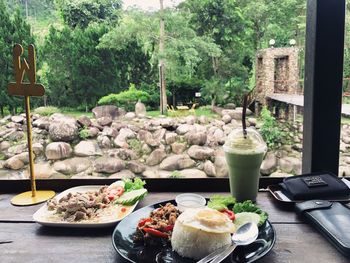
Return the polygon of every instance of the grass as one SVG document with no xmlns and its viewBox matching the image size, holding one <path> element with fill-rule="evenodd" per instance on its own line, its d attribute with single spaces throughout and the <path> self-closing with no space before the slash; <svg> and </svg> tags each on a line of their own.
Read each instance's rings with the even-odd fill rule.
<svg viewBox="0 0 350 263">
<path fill-rule="evenodd" d="M 84 115 L 90 118 L 93 118 L 93 115 L 91 111 L 88 112 L 76 110 L 77 109 L 67 108 L 61 108 L 61 112 L 62 114 L 74 117 L 76 117 L 76 118 Z"/>
</svg>

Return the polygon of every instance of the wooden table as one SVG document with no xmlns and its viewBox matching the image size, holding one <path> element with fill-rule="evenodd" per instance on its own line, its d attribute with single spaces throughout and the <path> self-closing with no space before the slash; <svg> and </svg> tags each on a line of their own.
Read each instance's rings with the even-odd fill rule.
<svg viewBox="0 0 350 263">
<path fill-rule="evenodd" d="M 111 238 L 113 228 L 99 229 L 69 229 L 44 227 L 33 222 L 32 215 L 41 205 L 26 207 L 15 207 L 10 204 L 11 194 L 1 194 L 0 199 L 0 263 L 42 262 L 46 263 L 63 262 L 100 262 L 125 262 L 113 248 Z M 283 206 L 276 201 L 266 192 L 259 192 L 258 203 L 261 208 L 269 213 L 269 219 L 272 223 L 277 233 L 277 241 L 272 251 L 257 263 L 285 263 L 296 262 L 321 263 L 325 262 L 344 263 L 349 261 L 327 242 L 321 235 L 295 215 L 292 207 Z M 173 199 L 178 193 L 151 193 L 139 204 L 138 208 L 164 200 Z M 211 193 L 199 193 L 208 198 Z"/>
</svg>

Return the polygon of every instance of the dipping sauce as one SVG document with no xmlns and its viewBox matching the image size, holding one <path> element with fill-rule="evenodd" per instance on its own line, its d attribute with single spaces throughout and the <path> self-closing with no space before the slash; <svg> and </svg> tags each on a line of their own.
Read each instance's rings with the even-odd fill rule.
<svg viewBox="0 0 350 263">
<path fill-rule="evenodd" d="M 206 205 L 206 201 L 205 198 L 197 194 L 189 193 L 184 193 L 186 194 L 181 194 L 177 196 L 176 196 L 175 200 L 177 204 L 178 209 L 182 212 L 190 208 L 201 208 L 205 206 Z"/>
</svg>

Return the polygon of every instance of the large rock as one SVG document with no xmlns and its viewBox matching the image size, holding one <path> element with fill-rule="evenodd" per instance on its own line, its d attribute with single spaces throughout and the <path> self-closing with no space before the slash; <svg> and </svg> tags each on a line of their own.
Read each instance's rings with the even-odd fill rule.
<svg viewBox="0 0 350 263">
<path fill-rule="evenodd" d="M 166 144 L 170 145 L 171 144 L 175 142 L 177 137 L 177 134 L 174 132 L 169 132 L 165 134 L 165 140 Z"/>
<path fill-rule="evenodd" d="M 112 121 L 112 118 L 109 116 L 103 116 L 105 117 L 101 117 L 97 119 L 97 123 L 102 126 L 107 126 L 111 125 Z"/>
<path fill-rule="evenodd" d="M 24 121 L 24 117 L 22 116 L 12 116 L 11 119 L 12 122 L 19 123 L 23 123 Z"/>
<path fill-rule="evenodd" d="M 136 161 L 130 161 L 129 163 L 128 161 L 127 167 L 130 171 L 136 174 L 140 174 L 144 172 L 146 170 L 146 166 Z"/>
<path fill-rule="evenodd" d="M 123 110 L 119 109 L 115 106 L 111 105 L 107 105 L 103 106 L 99 106 L 92 109 L 93 116 L 97 119 L 103 117 L 111 117 L 112 119 L 116 119 L 115 118 L 125 114 L 125 113 Z"/>
<path fill-rule="evenodd" d="M 164 149 L 155 149 L 149 156 L 146 161 L 146 164 L 151 166 L 159 164 L 167 155 Z"/>
<path fill-rule="evenodd" d="M 186 168 L 190 168 L 195 166 L 195 162 L 191 159 L 185 154 L 181 155 L 176 155 L 170 156 L 163 160 L 161 163 L 159 168 L 165 170 L 171 171 L 176 170 L 181 170 Z"/>
<path fill-rule="evenodd" d="M 205 178 L 207 177 L 206 173 L 198 169 L 186 169 L 179 171 L 179 177 L 186 178 Z"/>
<path fill-rule="evenodd" d="M 23 139 L 25 137 L 25 133 L 22 131 L 18 131 L 14 129 L 9 132 L 4 136 L 3 135 L 3 139 L 11 141 L 19 141 Z"/>
<path fill-rule="evenodd" d="M 139 100 L 138 101 L 135 106 L 135 113 L 137 117 L 142 117 L 146 116 L 146 108 L 144 104 Z"/>
<path fill-rule="evenodd" d="M 10 148 L 11 146 L 10 142 L 6 141 L 2 141 L 1 143 L 0 141 L 0 151 L 2 152 Z"/>
<path fill-rule="evenodd" d="M 42 117 L 32 122 L 33 127 L 36 127 L 42 129 L 49 130 L 50 123 L 49 118 L 49 117 L 44 116 L 46 117 Z"/>
<path fill-rule="evenodd" d="M 53 168 L 58 172 L 63 174 L 70 175 L 80 173 L 85 171 L 89 168 L 92 167 L 92 163 L 88 158 L 74 157 L 75 158 L 68 159 L 61 161 L 55 162 Z"/>
<path fill-rule="evenodd" d="M 58 174 L 49 163 L 35 163 L 34 166 L 35 175 L 36 179 L 46 179 L 53 178 L 53 176 Z M 31 177 L 30 176 L 29 166 L 28 169 L 25 170 L 24 175 L 27 178 Z"/>
<path fill-rule="evenodd" d="M 120 149 L 118 149 L 117 154 L 118 157 L 124 160 L 134 160 L 139 158 L 138 154 L 133 151 L 132 149 L 122 148 Z"/>
<path fill-rule="evenodd" d="M 297 174 L 295 175 L 301 174 L 301 160 L 297 158 L 293 157 L 284 157 L 279 160 L 279 166 L 280 168 L 283 172 Z"/>
<path fill-rule="evenodd" d="M 50 138 L 54 141 L 60 141 L 69 142 L 74 140 L 78 138 L 79 133 L 78 129 L 78 125 L 75 119 L 71 117 L 56 115 L 52 120 L 49 127 L 49 132 Z M 51 119 L 52 115 L 50 118 Z"/>
<path fill-rule="evenodd" d="M 210 177 L 215 177 L 216 175 L 216 171 L 215 166 L 211 161 L 207 160 L 204 164 L 203 169 L 206 175 Z"/>
<path fill-rule="evenodd" d="M 197 160 L 204 160 L 209 158 L 213 156 L 214 154 L 214 150 L 208 147 L 196 146 L 198 145 L 192 145 L 188 150 L 188 152 L 187 152 L 190 157 Z"/>
<path fill-rule="evenodd" d="M 45 151 L 46 158 L 49 160 L 57 160 L 66 158 L 70 157 L 72 153 L 72 149 L 70 145 L 68 143 L 62 142 L 54 142 L 47 145 Z"/>
<path fill-rule="evenodd" d="M 102 152 L 98 145 L 96 141 L 92 141 L 88 140 L 90 141 L 82 141 L 77 144 L 74 148 L 74 152 L 76 156 L 79 156 L 84 157 L 89 156 L 102 155 Z"/>
<path fill-rule="evenodd" d="M 110 148 L 112 145 L 111 140 L 106 136 L 98 136 L 97 139 L 97 141 L 100 147 L 105 148 Z"/>
<path fill-rule="evenodd" d="M 27 151 L 28 147 L 27 148 L 27 144 L 17 144 L 19 145 L 14 145 L 9 148 L 8 148 L 7 152 L 9 156 L 11 156 L 22 153 L 23 152 Z"/>
<path fill-rule="evenodd" d="M 276 171 L 277 169 L 277 159 L 274 153 L 270 152 L 266 154 L 266 156 L 261 165 L 260 170 L 261 174 L 266 175 L 268 175 Z"/>
<path fill-rule="evenodd" d="M 127 142 L 126 141 L 127 139 L 131 139 L 136 137 L 136 134 L 131 129 L 127 128 L 122 128 L 119 132 L 118 136 L 115 138 L 114 143 L 117 146 L 123 148 L 127 148 L 128 146 Z"/>
<path fill-rule="evenodd" d="M 176 130 L 177 134 L 182 135 L 183 135 L 190 131 L 195 131 L 195 127 L 193 125 L 185 124 L 180 124 L 182 125 L 178 126 Z"/>
<path fill-rule="evenodd" d="M 15 156 L 14 156 L 10 158 L 5 161 L 4 166 L 6 168 L 13 170 L 18 170 L 24 167 L 25 164 L 20 159 Z"/>
<path fill-rule="evenodd" d="M 106 135 L 106 136 L 114 138 L 118 135 L 118 131 L 116 129 L 106 126 L 103 128 L 102 135 Z"/>
<path fill-rule="evenodd" d="M 94 167 L 95 172 L 103 173 L 107 173 L 111 174 L 116 173 L 124 169 L 125 167 L 125 165 L 123 161 L 119 159 L 111 157 L 100 157 L 95 160 Z"/>
<path fill-rule="evenodd" d="M 214 162 L 216 173 L 216 177 L 228 177 L 229 171 L 228 173 L 228 168 L 225 157 L 223 156 L 216 156 L 215 158 L 215 162 Z"/>
<path fill-rule="evenodd" d="M 78 123 L 83 127 L 88 127 L 92 125 L 92 123 L 89 117 L 88 117 L 84 115 L 82 116 L 80 116 L 77 120 Z"/>
<path fill-rule="evenodd" d="M 186 149 L 186 147 L 187 147 L 185 143 L 173 142 L 175 143 L 171 144 L 171 149 L 173 153 L 178 154 L 179 154 L 183 153 Z"/>
<path fill-rule="evenodd" d="M 191 145 L 203 145 L 205 144 L 207 140 L 207 136 L 206 132 L 191 132 L 186 135 L 188 144 Z"/>
<path fill-rule="evenodd" d="M 224 116 L 223 114 L 222 120 L 225 124 L 230 123 L 232 119 L 230 115 L 226 114 Z"/>
<path fill-rule="evenodd" d="M 135 177 L 135 174 L 129 170 L 124 169 L 119 172 L 113 174 L 108 177 L 108 178 L 113 179 L 131 179 Z"/>
</svg>

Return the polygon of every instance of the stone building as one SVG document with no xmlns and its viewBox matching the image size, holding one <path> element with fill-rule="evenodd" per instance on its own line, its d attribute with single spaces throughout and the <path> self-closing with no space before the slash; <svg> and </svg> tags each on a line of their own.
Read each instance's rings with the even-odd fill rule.
<svg viewBox="0 0 350 263">
<path fill-rule="evenodd" d="M 280 102 L 284 103 L 297 95 L 302 94 L 302 90 L 299 84 L 299 67 L 298 63 L 299 55 L 299 49 L 295 47 L 272 48 L 274 47 L 258 51 L 256 57 L 256 86 L 255 90 L 256 110 L 258 113 L 263 105 L 272 108 L 271 104 Z M 289 106 L 285 107 L 287 112 L 289 111 Z M 278 99 L 282 97 L 282 101 Z M 293 105 L 287 103 L 287 105 Z"/>
</svg>

